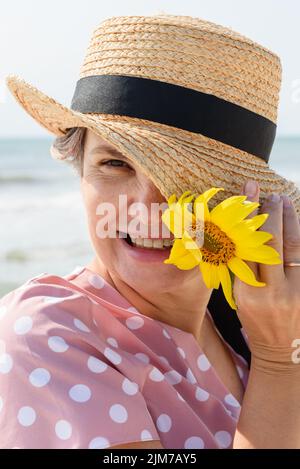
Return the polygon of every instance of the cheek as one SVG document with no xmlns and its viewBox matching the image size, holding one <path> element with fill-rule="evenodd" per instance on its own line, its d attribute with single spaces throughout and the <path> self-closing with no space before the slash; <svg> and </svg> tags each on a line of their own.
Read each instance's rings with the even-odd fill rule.
<svg viewBox="0 0 300 469">
<path fill-rule="evenodd" d="M 102 203 L 101 197 L 98 191 L 95 191 L 94 188 L 84 187 L 82 190 L 83 204 L 84 202 L 85 211 L 88 219 L 89 225 L 97 224 L 96 223 L 97 219 L 97 215 L 96 214 L 98 205 Z"/>
<path fill-rule="evenodd" d="M 87 200 L 86 198 L 86 211 L 88 222 L 88 228 L 91 240 L 95 253 L 101 258 L 105 265 L 110 265 L 113 259 L 114 244 L 115 240 L 108 237 L 104 238 L 101 235 L 101 230 L 102 226 L 101 221 L 106 215 L 97 214 L 97 207 L 99 211 L 99 205 L 103 201 L 98 197 L 92 197 Z"/>
<path fill-rule="evenodd" d="M 102 227 L 106 232 L 108 228 L 107 222 L 111 219 L 110 228 L 115 226 L 118 230 L 118 196 L 116 199 L 116 191 L 111 191 L 114 193 L 110 193 L 106 188 L 105 192 L 102 187 L 97 188 L 93 185 L 85 183 L 81 183 L 81 190 L 91 238 L 94 246 L 97 251 L 103 251 L 107 250 L 111 251 L 114 245 L 114 239 L 108 237 L 104 239 L 101 235 Z"/>
</svg>

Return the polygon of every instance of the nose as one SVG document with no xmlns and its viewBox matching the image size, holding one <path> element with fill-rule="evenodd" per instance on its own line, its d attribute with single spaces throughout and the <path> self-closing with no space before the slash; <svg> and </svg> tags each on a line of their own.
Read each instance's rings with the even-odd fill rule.
<svg viewBox="0 0 300 469">
<path fill-rule="evenodd" d="M 156 238 L 166 237 L 169 232 L 167 228 L 161 220 L 161 216 L 163 212 L 168 206 L 167 200 L 163 195 L 158 188 L 150 179 L 145 177 L 146 178 L 142 178 L 134 196 L 134 202 L 140 204 L 141 204 L 141 210 L 138 209 L 136 217 L 140 223 L 140 229 L 143 234 L 142 236 Z"/>
<path fill-rule="evenodd" d="M 151 203 L 158 203 L 160 203 L 159 204 L 164 202 L 167 203 L 166 199 L 155 184 L 148 178 L 145 177 L 145 178 L 141 180 L 140 185 L 138 192 L 138 198 L 139 202 L 143 203 L 148 206 L 149 205 L 150 207 Z"/>
</svg>

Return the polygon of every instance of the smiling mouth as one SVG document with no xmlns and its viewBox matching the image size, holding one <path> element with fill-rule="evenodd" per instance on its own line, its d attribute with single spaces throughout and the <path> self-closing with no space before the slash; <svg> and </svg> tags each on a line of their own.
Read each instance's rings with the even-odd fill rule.
<svg viewBox="0 0 300 469">
<path fill-rule="evenodd" d="M 174 240 L 170 239 L 171 238 L 159 239 L 154 239 L 138 238 L 132 239 L 128 233 L 123 233 L 127 236 L 123 238 L 126 243 L 133 247 L 138 248 L 153 250 L 170 250 L 173 244 Z M 118 231 L 118 233 L 121 233 L 121 232 Z"/>
</svg>

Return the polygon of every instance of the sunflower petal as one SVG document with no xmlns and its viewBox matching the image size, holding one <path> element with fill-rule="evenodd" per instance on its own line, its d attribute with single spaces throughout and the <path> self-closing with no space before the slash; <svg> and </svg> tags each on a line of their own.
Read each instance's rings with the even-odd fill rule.
<svg viewBox="0 0 300 469">
<path fill-rule="evenodd" d="M 207 288 L 210 289 L 214 287 L 211 284 L 211 264 L 206 262 L 200 262 L 199 267 L 202 274 L 203 280 Z"/>
<path fill-rule="evenodd" d="M 169 259 L 172 258 L 179 258 L 186 255 L 188 251 L 185 248 L 184 242 L 180 239 L 176 239 L 173 244 L 172 249 L 171 248 Z"/>
<path fill-rule="evenodd" d="M 233 258 L 229 260 L 228 264 L 227 264 L 231 271 L 241 280 L 246 283 L 250 285 L 259 287 L 267 285 L 265 284 L 267 283 L 257 281 L 254 274 L 252 270 L 243 260 L 238 258 L 239 257 L 233 257 Z"/>
<path fill-rule="evenodd" d="M 225 232 L 229 235 L 231 229 L 240 222 L 260 205 L 259 203 L 250 202 L 247 204 L 243 204 L 239 199 L 234 203 L 232 203 L 228 206 L 222 206 L 222 203 L 227 201 L 224 201 L 217 205 L 211 212 L 211 221 L 217 225 Z"/>
<path fill-rule="evenodd" d="M 176 208 L 176 212 L 177 216 L 176 221 L 176 226 L 178 227 L 178 231 L 180 228 L 181 233 L 183 233 L 185 229 L 195 222 L 195 218 L 194 214 L 191 213 L 187 206 L 188 205 L 186 205 L 179 207 L 178 205 Z"/>
<path fill-rule="evenodd" d="M 195 216 L 196 219 L 202 221 L 210 221 L 210 215 L 208 206 L 206 201 L 202 199 L 203 200 L 198 200 L 196 203 L 194 202 L 193 208 Z"/>
<path fill-rule="evenodd" d="M 196 259 L 199 263 L 202 259 L 202 254 L 200 249 L 197 244 L 186 231 L 183 235 L 182 238 L 182 242 L 184 245 L 185 249 L 191 253 Z"/>
<path fill-rule="evenodd" d="M 213 214 L 222 213 L 233 205 L 237 205 L 237 204 L 246 200 L 247 198 L 246 194 L 241 196 L 232 196 L 224 200 L 214 207 L 211 212 Z"/>
<path fill-rule="evenodd" d="M 218 269 L 218 271 L 220 278 L 224 295 L 227 301 L 231 307 L 232 309 L 237 310 L 237 307 L 233 298 L 232 293 L 232 284 L 229 272 L 227 266 L 223 264 L 219 264 Z"/>
<path fill-rule="evenodd" d="M 260 214 L 253 217 L 249 219 L 243 220 L 243 225 L 252 229 L 252 230 L 256 230 L 263 225 L 269 216 L 268 212 L 264 214 Z"/>
<path fill-rule="evenodd" d="M 235 242 L 235 244 L 243 243 L 246 247 L 256 247 L 263 244 L 267 242 L 273 238 L 273 234 L 263 231 L 252 231 L 252 229 L 241 227 L 239 230 L 235 229 L 230 231 L 230 236 L 231 240 Z"/>
<path fill-rule="evenodd" d="M 189 190 L 187 191 L 186 191 L 182 194 L 178 200 L 178 203 L 181 204 L 184 198 L 185 198 L 189 195 L 187 194 L 191 194 L 191 191 Z"/>
<path fill-rule="evenodd" d="M 218 266 L 215 265 L 211 263 L 205 262 L 200 262 L 199 267 L 200 270 L 205 284 L 208 289 L 209 289 L 213 288 L 218 289 L 220 284 L 220 279 L 218 273 Z"/>
<path fill-rule="evenodd" d="M 189 253 L 177 259 L 171 260 L 171 258 L 168 259 L 163 261 L 165 264 L 172 264 L 176 266 L 178 268 L 182 270 L 189 270 L 195 268 L 199 263 L 192 254 Z"/>
<path fill-rule="evenodd" d="M 197 219 L 203 219 L 203 215 L 205 220 L 210 221 L 210 215 L 207 203 L 215 194 L 221 190 L 225 191 L 224 190 L 223 188 L 219 188 L 213 187 L 201 194 L 195 199 L 193 207 L 193 210 L 196 215 Z M 203 209 L 201 206 L 203 203 Z"/>
<path fill-rule="evenodd" d="M 211 282 L 212 288 L 217 289 L 219 288 L 220 282 L 220 278 L 218 274 L 218 266 L 212 264 L 211 273 Z"/>
<path fill-rule="evenodd" d="M 171 250 L 169 258 L 163 261 L 166 264 L 173 264 L 182 270 L 186 270 L 194 268 L 195 266 L 199 264 L 199 260 L 197 260 L 196 256 L 187 250 L 185 248 L 184 242 L 180 239 L 176 239 Z"/>
<path fill-rule="evenodd" d="M 195 203 L 202 202 L 200 201 L 204 201 L 208 202 L 215 194 L 221 190 L 225 191 L 224 190 L 223 188 L 212 187 L 201 194 L 195 199 Z"/>
<path fill-rule="evenodd" d="M 185 197 L 179 202 L 179 201 L 177 202 L 181 205 L 188 204 L 192 201 L 195 196 L 195 194 L 192 194 L 192 195 Z"/>
<path fill-rule="evenodd" d="M 257 249 L 249 248 L 246 246 L 240 245 L 236 245 L 236 253 L 235 251 L 236 256 L 242 259 L 261 263 L 268 264 L 281 264 L 282 262 L 279 253 L 275 249 L 270 246 L 266 245 L 259 246 Z"/>
<path fill-rule="evenodd" d="M 177 203 L 171 206 L 171 208 L 166 209 L 163 213 L 161 217 L 162 220 L 168 228 L 174 235 L 177 238 L 181 238 L 184 230 L 185 226 L 189 226 L 193 222 L 195 218 L 193 214 L 189 211 L 187 207 L 184 207 Z"/>
<path fill-rule="evenodd" d="M 217 205 L 211 210 L 211 221 L 217 224 L 219 224 L 221 220 L 222 221 L 227 210 L 232 209 L 232 207 L 235 207 L 242 202 L 246 200 L 247 196 L 232 196 L 228 198 L 227 198 Z"/>
<path fill-rule="evenodd" d="M 168 199 L 168 205 L 170 205 L 176 202 L 176 194 L 172 194 Z"/>
</svg>

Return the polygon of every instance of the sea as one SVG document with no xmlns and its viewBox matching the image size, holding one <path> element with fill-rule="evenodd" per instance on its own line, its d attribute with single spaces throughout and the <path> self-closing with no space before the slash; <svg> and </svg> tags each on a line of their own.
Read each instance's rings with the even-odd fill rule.
<svg viewBox="0 0 300 469">
<path fill-rule="evenodd" d="M 53 138 L 24 139 L 18 138 L 1 138 L 0 143 L 0 298 L 33 277 L 45 273 L 65 276 L 77 267 L 89 263 L 94 257 L 88 230 L 87 220 L 80 192 L 80 179 L 68 164 L 53 159 L 49 151 Z M 268 165 L 283 176 L 293 181 L 300 187 L 300 135 L 291 137 L 276 137 Z"/>
</svg>

